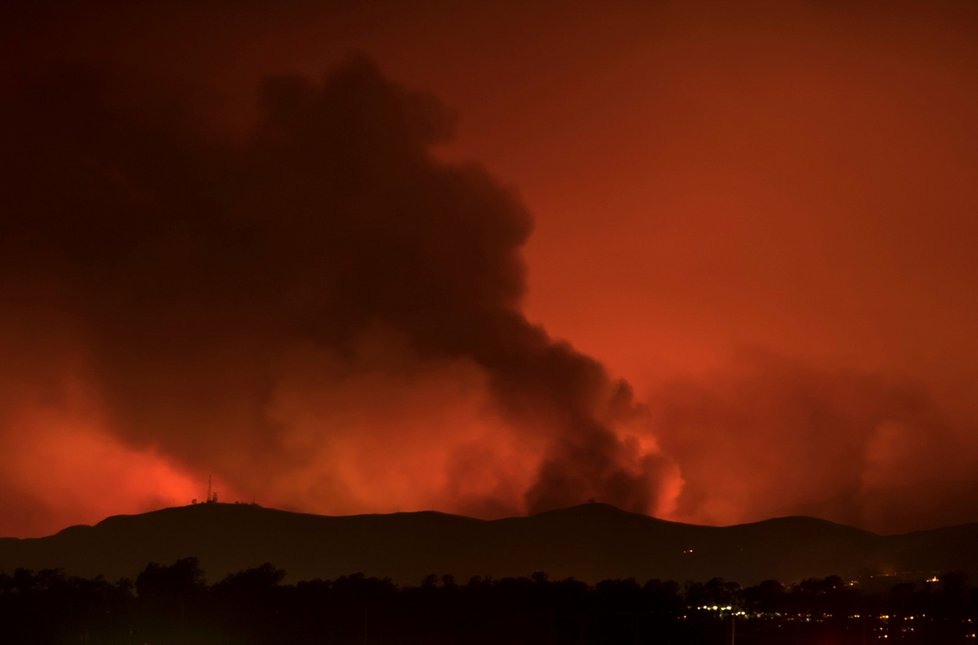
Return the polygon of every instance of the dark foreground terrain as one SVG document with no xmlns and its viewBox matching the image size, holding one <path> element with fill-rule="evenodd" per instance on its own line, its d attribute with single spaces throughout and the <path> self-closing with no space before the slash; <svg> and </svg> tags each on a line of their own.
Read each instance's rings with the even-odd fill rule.
<svg viewBox="0 0 978 645">
<path fill-rule="evenodd" d="M 774 645 L 862 645 L 867 643 L 960 644 L 975 642 L 978 592 L 961 572 L 885 586 L 876 578 L 861 582 L 837 578 L 807 579 L 786 588 L 772 579 L 746 588 L 718 579 L 682 585 L 668 581 L 608 580 L 591 585 L 571 579 L 552 581 L 540 572 L 530 577 L 496 579 L 476 578 L 461 584 L 452 578 L 431 576 L 410 587 L 360 575 L 283 585 L 284 572 L 269 564 L 239 572 L 208 586 L 196 560 L 190 557 L 167 565 L 149 564 L 132 580 L 110 581 L 70 577 L 58 571 L 17 570 L 0 576 L 0 643 L 198 644 L 303 644 L 307 643 L 366 644 L 673 644 L 748 643 Z"/>
<path fill-rule="evenodd" d="M 863 645 L 870 643 L 964 644 L 977 642 L 978 592 L 967 583 L 978 579 L 978 524 L 887 537 L 811 518 L 793 517 L 730 527 L 709 527 L 667 522 L 596 503 L 524 517 L 487 521 L 432 512 L 334 517 L 289 513 L 251 505 L 213 503 L 109 518 L 94 526 L 75 526 L 43 539 L 0 539 L 0 643 L 426 644 L 641 644 L 753 643 L 759 645 Z"/>
<path fill-rule="evenodd" d="M 201 504 L 136 515 L 111 517 L 93 526 L 75 526 L 48 537 L 33 539 L 0 538 L 0 568 L 63 569 L 67 574 L 87 577 L 134 578 L 148 562 L 171 562 L 187 556 L 197 557 L 212 583 L 231 573 L 272 561 L 289 573 L 286 580 L 333 579 L 356 572 L 405 584 L 415 584 L 429 573 L 450 574 L 463 581 L 473 576 L 514 577 L 545 570 L 554 578 L 572 577 L 588 582 L 617 578 L 699 580 L 720 577 L 752 584 L 768 578 L 792 581 L 835 574 L 848 578 L 882 574 L 921 579 L 946 570 L 961 570 L 978 580 L 978 524 L 893 536 L 883 536 L 812 518 L 792 517 L 729 527 L 708 527 L 669 522 L 623 511 L 604 504 L 589 504 L 530 516 L 488 521 L 431 512 L 331 517 L 286 512 L 245 504 Z"/>
</svg>

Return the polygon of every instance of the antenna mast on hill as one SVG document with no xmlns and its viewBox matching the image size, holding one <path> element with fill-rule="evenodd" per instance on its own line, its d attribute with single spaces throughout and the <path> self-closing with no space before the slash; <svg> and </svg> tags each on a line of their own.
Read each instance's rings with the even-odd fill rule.
<svg viewBox="0 0 978 645">
<path fill-rule="evenodd" d="M 212 490 L 212 477 L 210 474 L 208 477 L 208 487 L 207 492 L 206 503 L 213 503 Z"/>
</svg>

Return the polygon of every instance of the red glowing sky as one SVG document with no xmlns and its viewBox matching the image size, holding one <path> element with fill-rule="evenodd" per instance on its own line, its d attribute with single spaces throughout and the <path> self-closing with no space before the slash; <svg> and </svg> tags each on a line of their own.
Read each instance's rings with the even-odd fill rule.
<svg viewBox="0 0 978 645">
<path fill-rule="evenodd" d="M 132 76 L 184 106 L 205 138 L 237 140 L 260 118 L 255 89 L 267 75 L 294 73 L 317 79 L 354 51 L 368 55 L 386 77 L 405 87 L 429 91 L 457 113 L 455 136 L 432 150 L 443 161 L 475 160 L 519 196 L 535 223 L 523 250 L 528 290 L 520 305 L 527 317 L 630 383 L 644 415 L 640 431 L 616 418 L 613 429 L 635 455 L 663 457 L 648 511 L 687 522 L 730 523 L 789 513 L 810 513 L 887 532 L 978 519 L 973 508 L 978 456 L 978 302 L 974 294 L 978 279 L 978 8 L 968 2 L 834 4 L 800 1 L 764 3 L 420 3 L 408 9 L 397 3 L 351 4 L 206 2 L 178 11 L 155 4 L 98 3 L 71 11 L 35 11 L 8 22 L 5 74 L 33 73 L 56 60 Z M 354 370 L 338 379 L 333 352 L 294 343 L 275 353 L 276 394 L 258 406 L 285 431 L 274 465 L 264 464 L 261 438 L 220 434 L 204 452 L 184 437 L 121 429 L 112 396 L 93 373 L 99 360 L 82 320 L 62 318 L 58 297 L 15 298 L 19 308 L 0 339 L 2 398 L 0 534 L 28 535 L 198 496 L 210 471 L 230 495 L 316 512 L 390 511 L 432 507 L 489 516 L 523 511 L 550 434 L 526 433 L 489 399 L 491 375 L 476 357 L 449 360 L 414 354 L 389 330 L 357 336 Z M 38 293 L 38 281 L 21 280 L 13 253 L 3 265 L 2 294 Z M 234 396 L 205 414 L 217 424 L 237 424 L 252 404 Z M 121 100 L 143 110 L 143 87 Z M 224 375 L 238 364 L 214 358 Z"/>
</svg>

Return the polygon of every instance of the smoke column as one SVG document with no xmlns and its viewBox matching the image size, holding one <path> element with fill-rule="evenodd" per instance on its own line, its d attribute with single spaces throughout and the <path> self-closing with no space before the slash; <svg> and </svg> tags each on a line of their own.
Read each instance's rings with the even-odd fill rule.
<svg viewBox="0 0 978 645">
<path fill-rule="evenodd" d="M 268 78 L 260 89 L 261 119 L 234 142 L 201 135 L 183 110 L 149 85 L 144 95 L 88 68 L 60 68 L 17 79 L 4 112 L 4 218 L 0 226 L 4 298 L 18 314 L 6 323 L 6 336 L 23 335 L 17 346 L 34 360 L 49 390 L 62 392 L 71 378 L 85 383 L 85 405 L 96 411 L 103 428 L 132 448 L 154 451 L 196 478 L 213 468 L 234 492 L 270 494 L 277 503 L 325 511 L 397 508 L 430 504 L 484 514 L 553 508 L 596 498 L 635 511 L 655 511 L 669 467 L 658 453 L 627 385 L 611 379 L 601 365 L 527 321 L 520 311 L 526 276 L 519 252 L 533 225 L 517 196 L 477 166 L 437 162 L 429 148 L 450 136 L 453 118 L 432 96 L 408 91 L 386 80 L 370 60 L 355 57 L 318 83 L 299 77 Z M 67 367 L 47 336 L 55 331 L 77 359 Z M 421 497 L 396 497 L 408 480 Z M 4 436 L 23 432 L 17 422 L 5 421 Z M 3 371 L 11 378 L 17 364 L 7 362 Z"/>
</svg>

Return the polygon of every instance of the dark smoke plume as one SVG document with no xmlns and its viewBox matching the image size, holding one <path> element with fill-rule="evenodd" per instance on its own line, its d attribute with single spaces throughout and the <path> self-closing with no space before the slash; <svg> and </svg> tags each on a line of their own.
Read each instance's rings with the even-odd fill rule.
<svg viewBox="0 0 978 645">
<path fill-rule="evenodd" d="M 451 383 L 461 382 L 459 397 L 484 391 L 486 415 L 500 422 L 515 451 L 535 454 L 532 480 L 507 484 L 504 468 L 491 469 L 495 487 L 516 488 L 524 509 L 539 510 L 596 498 L 633 510 L 654 511 L 667 466 L 654 447 L 642 446 L 644 419 L 625 384 L 614 382 L 599 363 L 554 340 L 520 313 L 526 274 L 520 255 L 532 222 L 516 195 L 477 166 L 435 161 L 430 148 L 452 134 L 452 116 L 432 96 L 408 91 L 386 80 L 370 60 L 355 58 L 318 83 L 297 77 L 269 78 L 260 90 L 261 118 L 245 136 L 232 141 L 209 135 L 194 123 L 192 110 L 149 82 L 122 81 L 84 69 L 64 68 L 19 77 L 8 85 L 3 121 L 0 293 L 9 306 L 5 334 L 21 334 L 20 348 L 57 372 L 46 334 L 56 329 L 79 354 L 79 372 L 96 399 L 107 429 L 131 446 L 152 447 L 197 474 L 215 468 L 235 491 L 275 489 L 283 502 L 309 502 L 331 511 L 331 495 L 357 495 L 334 471 L 303 481 L 309 495 L 289 491 L 289 473 L 317 468 L 313 455 L 343 454 L 333 431 L 339 409 L 347 420 L 385 408 L 392 426 L 365 430 L 402 442 L 407 431 L 418 452 L 450 439 L 456 428 L 419 428 L 410 422 L 413 382 L 427 384 L 431 406 L 452 406 Z M 467 473 L 479 471 L 479 441 L 489 446 L 498 438 L 480 435 L 468 449 L 453 452 L 445 486 L 464 489 Z M 487 513 L 511 510 L 483 489 L 464 507 Z"/>
</svg>

